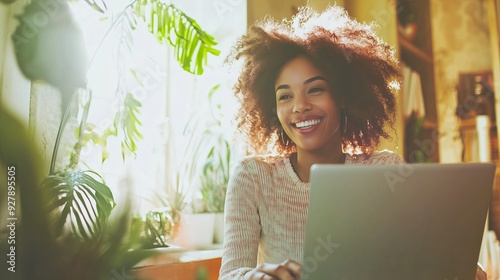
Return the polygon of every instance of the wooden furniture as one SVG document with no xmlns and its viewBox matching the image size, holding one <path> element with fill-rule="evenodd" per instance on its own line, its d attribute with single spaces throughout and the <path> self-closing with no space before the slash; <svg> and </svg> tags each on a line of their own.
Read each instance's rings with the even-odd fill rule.
<svg viewBox="0 0 500 280">
<path fill-rule="evenodd" d="M 169 250 L 169 247 L 165 251 L 140 263 L 135 267 L 135 271 L 138 277 L 142 279 L 155 280 L 161 280 L 165 279 L 174 280 L 217 280 L 219 275 L 219 271 L 221 263 L 222 250 L 193 250 L 195 251 Z"/>
<path fill-rule="evenodd" d="M 436 98 L 434 76 L 434 65 L 432 51 L 432 41 L 430 15 L 430 7 L 429 0 L 414 1 L 406 0 L 400 0 L 398 3 L 398 9 L 402 12 L 398 14 L 398 24 L 401 28 L 405 22 L 407 17 L 411 16 L 417 27 L 417 32 L 413 41 L 405 37 L 404 33 L 398 31 L 398 38 L 401 62 L 419 74 L 421 81 L 425 110 L 425 119 L 421 130 L 416 138 L 410 139 L 405 139 L 405 158 L 407 162 L 415 162 L 410 155 L 416 151 L 420 151 L 424 157 L 424 161 L 439 162 L 439 151 L 437 135 L 438 125 L 438 116 L 436 102 Z M 408 130 L 414 129 L 408 119 L 405 125 L 406 135 L 408 135 Z"/>
</svg>

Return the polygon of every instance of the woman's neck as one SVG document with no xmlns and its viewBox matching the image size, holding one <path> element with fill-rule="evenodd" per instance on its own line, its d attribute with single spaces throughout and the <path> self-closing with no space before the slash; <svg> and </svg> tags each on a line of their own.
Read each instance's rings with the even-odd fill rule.
<svg viewBox="0 0 500 280">
<path fill-rule="evenodd" d="M 310 169 L 313 164 L 344 164 L 345 160 L 345 155 L 342 151 L 342 147 L 339 145 L 337 149 L 333 149 L 326 153 L 321 151 L 317 152 L 311 152 L 299 150 L 295 153 L 291 155 L 290 159 L 293 167 L 299 178 L 304 182 L 309 182 Z"/>
</svg>

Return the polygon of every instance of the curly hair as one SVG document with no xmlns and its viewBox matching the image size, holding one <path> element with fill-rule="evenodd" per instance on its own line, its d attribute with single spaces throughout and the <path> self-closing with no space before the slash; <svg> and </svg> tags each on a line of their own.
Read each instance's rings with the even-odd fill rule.
<svg viewBox="0 0 500 280">
<path fill-rule="evenodd" d="M 344 151 L 353 154 L 359 153 L 370 154 L 379 145 L 380 137 L 390 138 L 384 125 L 388 123 L 393 130 L 396 110 L 395 92 L 399 89 L 400 79 L 399 65 L 392 48 L 377 37 L 371 25 L 362 24 L 351 18 L 343 8 L 336 6 L 329 6 L 321 14 L 308 7 L 302 7 L 292 19 L 279 22 L 269 18 L 256 22 L 239 40 L 225 61 L 232 63 L 240 60 L 242 69 L 234 86 L 235 95 L 242 105 L 236 116 L 238 131 L 246 136 L 248 143 L 247 153 L 258 154 L 289 154 L 295 151 L 295 144 L 283 140 L 282 129 L 277 117 L 274 84 L 281 69 L 286 62 L 299 56 L 305 56 L 320 70 L 326 75 L 326 79 L 333 90 L 334 100 L 341 101 L 342 106 L 341 121 L 342 140 Z"/>
</svg>

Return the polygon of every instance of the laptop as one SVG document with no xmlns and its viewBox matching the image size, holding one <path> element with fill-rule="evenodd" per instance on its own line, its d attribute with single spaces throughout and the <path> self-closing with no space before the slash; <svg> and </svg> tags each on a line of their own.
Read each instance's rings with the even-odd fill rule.
<svg viewBox="0 0 500 280">
<path fill-rule="evenodd" d="M 302 279 L 340 279 L 345 280 L 384 279 L 407 280 L 411 279 L 470 280 L 475 279 L 476 268 L 489 205 L 491 199 L 495 169 L 495 163 L 475 163 L 443 164 L 433 163 L 428 164 L 372 165 L 312 165 L 310 179 L 310 195 L 302 272 Z"/>
</svg>

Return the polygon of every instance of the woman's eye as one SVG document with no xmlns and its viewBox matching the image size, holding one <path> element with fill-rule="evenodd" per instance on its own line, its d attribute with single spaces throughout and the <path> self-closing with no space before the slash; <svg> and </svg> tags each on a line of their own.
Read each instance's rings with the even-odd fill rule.
<svg viewBox="0 0 500 280">
<path fill-rule="evenodd" d="M 323 91 L 323 89 L 318 87 L 316 87 L 311 89 L 310 88 L 309 93 L 314 93 Z"/>
<path fill-rule="evenodd" d="M 279 100 L 281 101 L 282 100 L 290 99 L 291 97 L 292 96 L 287 94 L 283 94 L 279 96 Z"/>
</svg>

